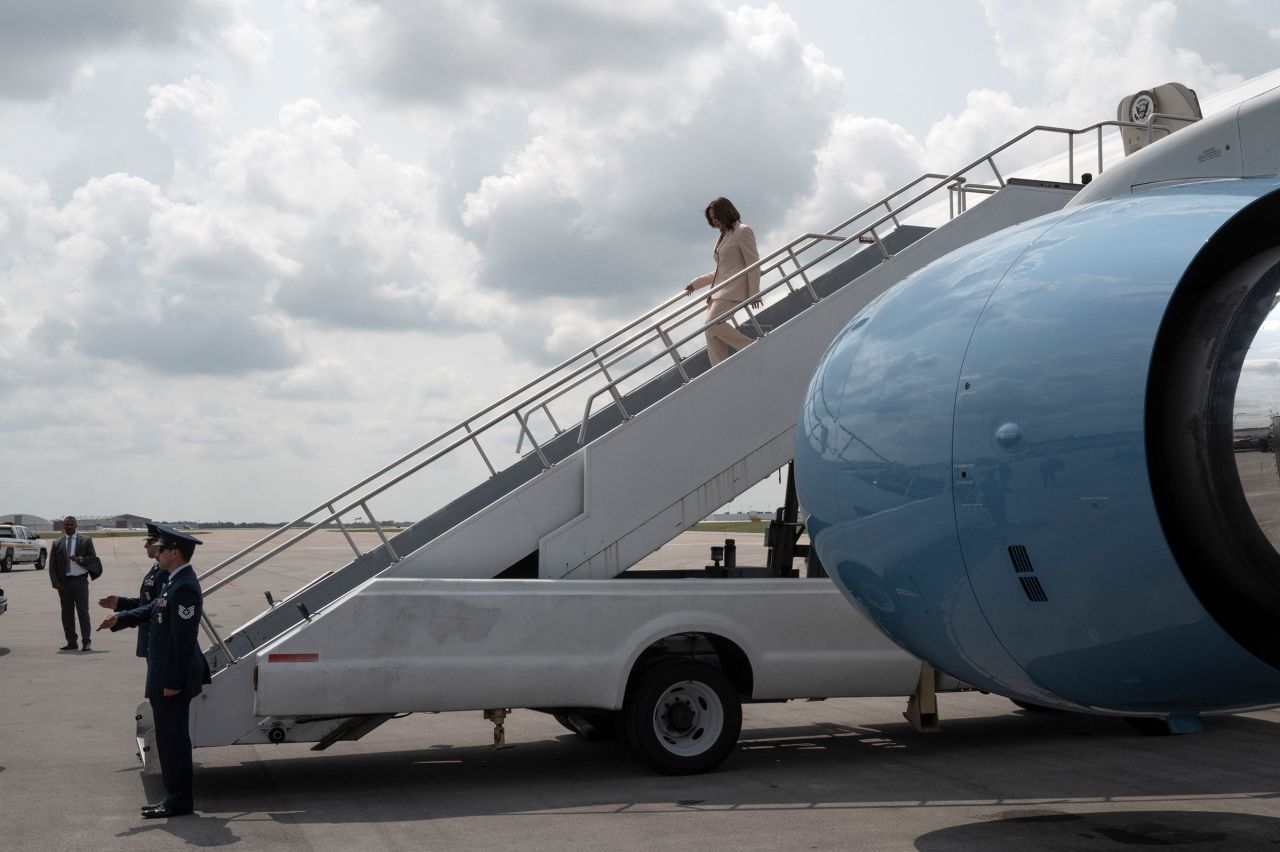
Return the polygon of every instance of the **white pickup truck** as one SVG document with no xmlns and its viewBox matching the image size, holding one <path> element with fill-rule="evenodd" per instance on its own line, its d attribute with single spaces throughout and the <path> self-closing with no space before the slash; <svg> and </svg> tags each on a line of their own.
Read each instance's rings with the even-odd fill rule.
<svg viewBox="0 0 1280 852">
<path fill-rule="evenodd" d="M 48 554 L 48 544 L 24 526 L 12 524 L 0 524 L 0 572 L 10 572 L 14 564 L 23 563 L 32 563 L 37 570 L 43 570 L 47 564 Z"/>
<path fill-rule="evenodd" d="M 197 746 L 237 743 L 321 741 L 355 738 L 395 714 L 483 709 L 499 723 L 508 708 L 533 708 L 553 713 L 566 727 L 594 740 L 590 732 L 624 735 L 641 758 L 663 772 L 682 774 L 707 771 L 722 761 L 738 741 L 742 702 L 865 696 L 916 696 L 924 715 L 933 713 L 932 692 L 962 687 L 958 682 L 923 666 L 852 609 L 829 579 L 707 579 L 497 580 L 376 578 L 217 675 L 192 707 L 192 735 Z"/>
</svg>

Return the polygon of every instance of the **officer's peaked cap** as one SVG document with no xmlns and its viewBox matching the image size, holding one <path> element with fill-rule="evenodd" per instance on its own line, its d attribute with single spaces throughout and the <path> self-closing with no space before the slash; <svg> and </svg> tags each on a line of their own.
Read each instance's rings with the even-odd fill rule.
<svg viewBox="0 0 1280 852">
<path fill-rule="evenodd" d="M 161 547 L 179 547 L 184 544 L 191 546 L 203 544 L 202 542 L 189 534 L 167 525 L 157 524 L 154 526 L 159 535 L 157 544 Z"/>
</svg>

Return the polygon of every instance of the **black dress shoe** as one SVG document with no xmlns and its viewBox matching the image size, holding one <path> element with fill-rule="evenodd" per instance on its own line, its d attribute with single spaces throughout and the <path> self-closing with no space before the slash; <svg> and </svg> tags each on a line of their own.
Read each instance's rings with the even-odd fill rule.
<svg viewBox="0 0 1280 852">
<path fill-rule="evenodd" d="M 69 643 L 59 648 L 59 650 L 65 651 L 70 650 L 72 651 L 77 650 L 78 645 L 74 642 L 69 642 Z"/>
<path fill-rule="evenodd" d="M 146 819 L 178 817 L 176 816 L 190 815 L 194 812 L 192 807 L 182 808 L 162 803 L 154 806 L 147 806 L 142 809 L 141 816 Z"/>
<path fill-rule="evenodd" d="M 87 643 L 83 643 L 80 649 L 83 652 L 87 652 L 91 651 L 91 643 L 85 642 Z"/>
</svg>

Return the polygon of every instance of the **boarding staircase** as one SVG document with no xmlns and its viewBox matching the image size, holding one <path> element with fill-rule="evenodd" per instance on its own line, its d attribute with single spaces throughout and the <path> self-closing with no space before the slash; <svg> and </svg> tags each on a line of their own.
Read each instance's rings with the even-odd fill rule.
<svg viewBox="0 0 1280 852">
<path fill-rule="evenodd" d="M 924 174 L 823 233 L 804 233 L 760 260 L 762 309 L 745 301 L 711 322 L 728 318 L 756 341 L 711 370 L 703 344 L 707 291 L 672 297 L 611 334 L 202 574 L 206 603 L 203 627 L 213 642 L 206 652 L 215 679 L 193 717 L 197 746 L 261 740 L 244 728 L 253 718 L 250 663 L 278 637 L 324 612 L 373 577 L 465 577 L 609 578 L 617 575 L 789 461 L 801 397 L 823 351 L 856 313 L 903 278 L 970 241 L 1062 207 L 1077 191 L 1075 160 L 1079 139 L 1097 138 L 1098 170 L 1102 168 L 1103 129 L 1130 125 L 1105 121 L 1085 129 L 1035 126 L 952 174 Z M 298 590 L 225 637 L 213 625 L 220 589 L 326 528 L 341 531 L 352 550 L 352 560 Z M 465 454 L 480 461 L 483 473 L 475 485 L 411 526 L 390 536 L 372 513 L 371 501 L 405 482 L 434 472 Z M 996 163 L 1013 148 L 1041 144 L 1046 137 L 1066 137 L 1069 160 L 1063 182 L 1005 180 Z M 379 535 L 380 545 L 362 553 L 350 532 L 354 517 L 362 516 Z M 358 738 L 379 719 L 323 728 L 329 740 Z M 515 437 L 513 464 L 496 463 L 496 436 Z M 908 224 L 907 218 L 946 206 L 937 228 Z M 581 416 L 565 417 L 566 406 L 581 406 Z"/>
</svg>

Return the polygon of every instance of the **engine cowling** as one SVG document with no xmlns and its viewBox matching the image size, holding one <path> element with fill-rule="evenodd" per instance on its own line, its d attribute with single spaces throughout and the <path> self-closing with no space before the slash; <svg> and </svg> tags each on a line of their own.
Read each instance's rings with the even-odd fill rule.
<svg viewBox="0 0 1280 852">
<path fill-rule="evenodd" d="M 1280 703 L 1280 557 L 1261 508 L 1249 501 L 1233 456 L 1232 413 L 1242 362 L 1280 286 L 1280 179 L 1243 177 L 1162 186 L 1076 206 L 988 237 L 942 258 L 884 294 L 853 319 L 825 354 L 808 389 L 797 430 L 796 477 L 814 548 L 844 594 L 907 650 L 971 685 L 1027 701 L 1116 713 L 1188 714 Z"/>
</svg>

